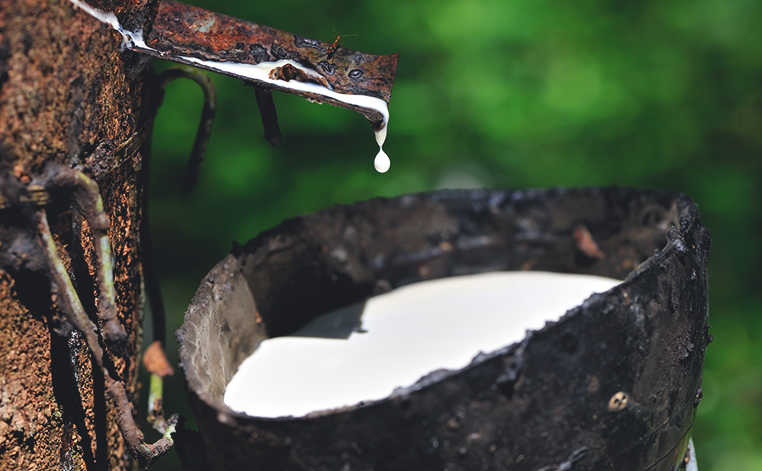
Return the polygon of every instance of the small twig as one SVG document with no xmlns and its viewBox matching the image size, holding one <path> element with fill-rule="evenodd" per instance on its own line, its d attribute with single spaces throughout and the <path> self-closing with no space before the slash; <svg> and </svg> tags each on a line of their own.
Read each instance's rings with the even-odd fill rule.
<svg viewBox="0 0 762 471">
<path fill-rule="evenodd" d="M 148 444 L 143 441 L 143 435 L 132 417 L 132 405 L 121 382 L 113 379 L 104 364 L 104 352 L 98 341 L 97 328 L 87 316 L 60 257 L 51 234 L 44 208 L 37 211 L 39 232 L 50 267 L 49 275 L 58 306 L 72 325 L 83 334 L 97 366 L 104 378 L 107 394 L 116 407 L 118 424 L 130 453 L 138 462 L 139 466 L 146 468 L 171 448 L 173 441 L 171 436 L 178 417 L 170 418 L 164 436 L 153 444 Z"/>
<path fill-rule="evenodd" d="M 127 340 L 127 334 L 117 317 L 111 253 L 108 231 L 110 224 L 109 218 L 105 213 L 97 184 L 81 172 L 62 166 L 55 165 L 48 169 L 47 178 L 47 185 L 59 191 L 64 190 L 70 192 L 72 200 L 79 211 L 86 219 L 93 233 L 95 251 L 98 265 L 97 274 L 99 286 L 99 298 L 98 313 L 103 326 L 103 336 L 109 347 L 118 352 L 122 352 Z"/>
<path fill-rule="evenodd" d="M 105 364 L 105 353 L 99 342 L 97 326 L 91 321 L 86 313 L 60 256 L 51 233 L 44 207 L 35 211 L 37 231 L 48 267 L 47 273 L 56 303 L 68 322 L 82 334 L 98 369 L 103 375 L 107 397 L 114 403 L 117 413 L 117 421 L 127 449 L 141 467 L 146 468 L 170 449 L 173 444 L 172 436 L 178 417 L 174 416 L 167 421 L 162 420 L 163 437 L 153 444 L 145 443 L 143 434 L 133 419 L 133 406 L 128 398 L 123 384 L 112 377 Z M 104 325 L 104 340 L 113 343 L 121 339 L 119 332 L 115 331 L 113 326 L 117 325 L 124 332 L 115 315 L 115 303 L 109 239 L 107 233 L 109 221 L 104 211 L 97 184 L 82 173 L 67 167 L 54 166 L 49 170 L 47 182 L 51 192 L 70 191 L 75 204 L 92 229 L 99 263 L 98 276 L 100 284 L 100 293 L 98 314 Z M 109 331 L 105 330 L 107 325 L 111 325 Z"/>
<path fill-rule="evenodd" d="M 161 433 L 165 433 L 168 427 L 168 423 L 164 416 L 163 403 L 163 378 L 160 376 L 155 374 L 151 374 L 150 379 L 148 403 L 148 413 L 147 420 L 155 430 Z"/>
<path fill-rule="evenodd" d="M 148 410 L 147 421 L 151 424 L 153 428 L 161 433 L 165 433 L 167 428 L 168 424 L 164 416 L 163 403 L 163 378 L 172 375 L 174 371 L 166 357 L 162 344 L 164 343 L 157 339 L 151 343 L 144 353 L 143 359 L 144 365 L 150 374 L 150 382 L 148 402 Z"/>
<path fill-rule="evenodd" d="M 100 367 L 104 353 L 98 341 L 98 333 L 96 325 L 91 322 L 83 308 L 72 282 L 60 257 L 50 231 L 45 210 L 39 208 L 37 215 L 38 233 L 42 243 L 44 252 L 48 260 L 49 268 L 48 276 L 51 282 L 51 287 L 57 303 L 72 326 L 83 334 L 87 344 Z"/>
<path fill-rule="evenodd" d="M 273 147 L 277 147 L 280 143 L 282 138 L 282 134 L 279 126 L 277 113 L 272 95 L 272 90 L 255 85 L 254 87 L 256 100 L 261 116 L 264 129 L 264 137 Z"/>
<path fill-rule="evenodd" d="M 161 438 L 152 444 L 145 443 L 143 434 L 135 422 L 132 413 L 133 409 L 121 382 L 115 380 L 104 373 L 107 393 L 114 403 L 117 411 L 117 422 L 124 438 L 126 446 L 131 456 L 135 458 L 141 468 L 146 469 L 152 465 L 157 459 L 165 454 L 172 446 L 174 442 L 172 438 L 179 416 L 174 414 L 167 422 L 167 427 Z"/>
<path fill-rule="evenodd" d="M 186 78 L 192 80 L 198 84 L 204 93 L 204 102 L 201 117 L 191 153 L 187 165 L 182 184 L 183 191 L 190 192 L 195 186 L 198 180 L 200 165 L 207 148 L 216 111 L 217 103 L 216 92 L 211 78 L 199 70 L 189 67 L 177 67 L 165 70 L 158 76 L 159 86 L 162 91 L 171 81 L 181 78 Z"/>
</svg>

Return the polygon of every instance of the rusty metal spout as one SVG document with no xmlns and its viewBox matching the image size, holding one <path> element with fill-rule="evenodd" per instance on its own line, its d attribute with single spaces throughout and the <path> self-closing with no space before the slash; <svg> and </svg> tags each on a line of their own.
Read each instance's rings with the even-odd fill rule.
<svg viewBox="0 0 762 471">
<path fill-rule="evenodd" d="M 268 141 L 276 146 L 280 139 L 274 108 L 269 99 L 269 92 L 277 90 L 298 95 L 312 102 L 325 103 L 350 109 L 366 116 L 375 132 L 383 130 L 388 118 L 387 106 L 390 100 L 396 69 L 398 54 L 380 56 L 363 53 L 338 46 L 338 39 L 330 44 L 170 0 L 69 0 L 75 5 L 86 10 L 90 15 L 114 28 L 122 37 L 122 47 L 149 56 L 239 78 L 258 89 L 258 101 Z"/>
<path fill-rule="evenodd" d="M 364 95 L 379 98 L 389 104 L 398 58 L 397 54 L 378 56 L 351 50 L 343 47 L 337 49 L 330 44 L 189 5 L 169 0 L 162 0 L 149 34 L 145 38 L 146 48 L 136 45 L 133 49 L 151 56 L 206 69 L 243 79 L 263 87 L 296 94 L 312 101 L 322 102 L 351 109 L 365 115 L 377 129 L 383 118 L 378 111 L 342 102 L 335 99 L 314 93 L 300 91 L 290 88 L 285 78 L 282 85 L 260 81 L 220 70 L 192 60 L 215 62 L 230 62 L 254 65 L 282 60 L 292 60 L 322 77 L 319 81 L 335 92 L 350 95 Z"/>
</svg>

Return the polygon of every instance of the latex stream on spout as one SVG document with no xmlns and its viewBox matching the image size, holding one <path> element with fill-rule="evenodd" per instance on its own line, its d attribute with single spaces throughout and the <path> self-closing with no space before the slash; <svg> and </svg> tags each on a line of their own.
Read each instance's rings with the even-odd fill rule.
<svg viewBox="0 0 762 471">
<path fill-rule="evenodd" d="M 386 137 L 389 115 L 387 103 L 382 99 L 365 95 L 355 95 L 336 92 L 322 85 L 294 80 L 289 81 L 270 78 L 270 72 L 279 67 L 289 64 L 307 74 L 321 78 L 314 70 L 308 69 L 300 64 L 290 60 L 281 60 L 274 62 L 263 62 L 255 65 L 230 61 L 221 62 L 204 60 L 193 57 L 177 56 L 188 62 L 195 63 L 212 70 L 272 84 L 293 90 L 313 93 L 352 105 L 377 111 L 382 115 L 383 119 L 380 129 L 374 131 L 379 145 L 379 151 L 374 160 L 374 167 L 380 173 L 384 173 L 390 169 L 390 159 L 381 147 Z M 128 49 L 151 51 L 158 52 L 145 43 L 142 30 L 130 31 L 122 27 L 114 13 L 101 11 L 80 0 L 69 0 L 75 5 L 100 21 L 109 25 L 123 36 L 122 46 Z"/>
</svg>

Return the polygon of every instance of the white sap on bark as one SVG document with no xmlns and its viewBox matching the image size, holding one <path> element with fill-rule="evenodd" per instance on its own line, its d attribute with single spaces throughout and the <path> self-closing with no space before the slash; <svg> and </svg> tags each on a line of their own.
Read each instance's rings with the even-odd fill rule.
<svg viewBox="0 0 762 471">
<path fill-rule="evenodd" d="M 291 335 L 264 340 L 253 354 L 242 362 L 226 390 L 224 401 L 233 410 L 260 417 L 300 416 L 389 397 L 396 388 L 411 386 L 428 373 L 441 369 L 456 370 L 465 368 L 478 353 L 489 353 L 522 340 L 529 329 L 538 330 L 549 321 L 556 321 L 568 310 L 580 304 L 593 293 L 607 291 L 622 281 L 597 276 L 535 272 L 496 272 L 432 280 L 409 285 L 370 299 L 362 306 L 349 307 L 321 317 Z M 354 320 L 355 329 L 345 329 Z"/>
</svg>

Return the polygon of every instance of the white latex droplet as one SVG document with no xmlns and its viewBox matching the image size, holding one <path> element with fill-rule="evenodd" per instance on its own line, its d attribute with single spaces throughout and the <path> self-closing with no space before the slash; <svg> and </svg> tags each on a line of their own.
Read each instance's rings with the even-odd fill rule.
<svg viewBox="0 0 762 471">
<path fill-rule="evenodd" d="M 387 154 L 381 149 L 380 149 L 377 155 L 374 160 L 374 166 L 376 170 L 380 173 L 384 173 L 388 171 L 390 167 L 390 160 Z"/>
</svg>

